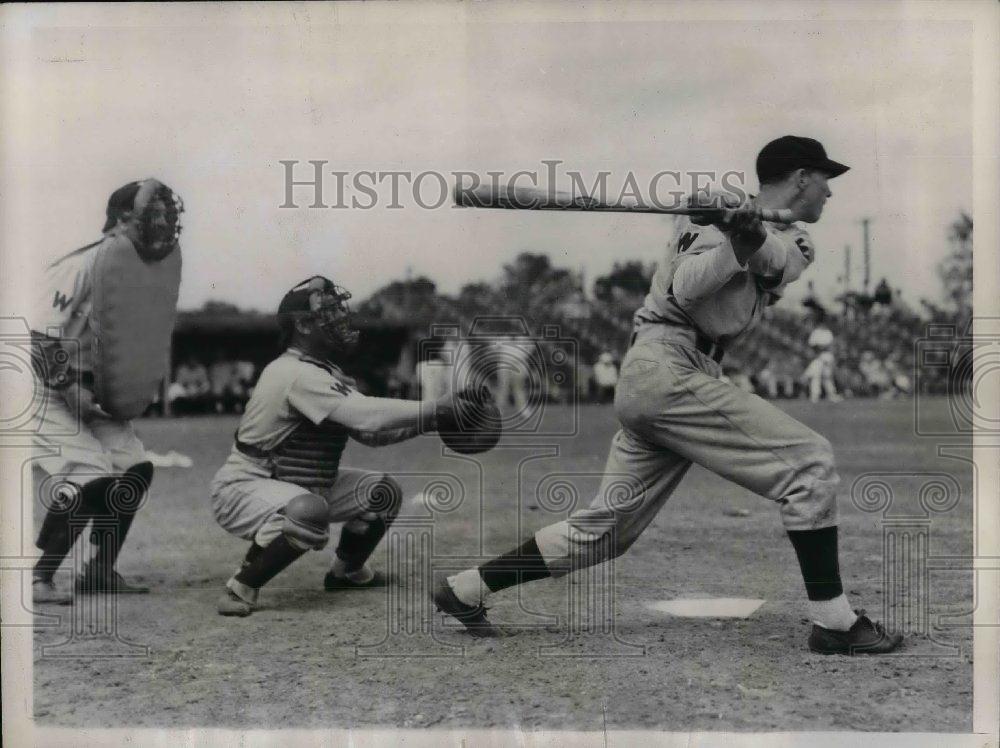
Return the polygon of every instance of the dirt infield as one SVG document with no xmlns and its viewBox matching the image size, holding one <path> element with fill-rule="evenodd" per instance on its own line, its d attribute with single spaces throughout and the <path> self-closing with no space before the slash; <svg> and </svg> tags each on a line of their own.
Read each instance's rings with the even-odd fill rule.
<svg viewBox="0 0 1000 748">
<path fill-rule="evenodd" d="M 578 437 L 535 440 L 545 446 L 500 448 L 476 461 L 444 456 L 435 437 L 377 450 L 350 445 L 344 463 L 400 474 L 408 496 L 391 554 L 381 547 L 375 565 L 397 573 L 396 585 L 383 591 L 325 593 L 321 585 L 331 550 L 307 555 L 264 591 L 264 609 L 243 620 L 217 616 L 214 601 L 247 545 L 216 527 L 209 510 L 207 484 L 229 450 L 235 423 L 231 417 L 141 421 L 138 428 L 149 450 L 189 453 L 193 469 L 160 468 L 119 565 L 125 575 L 153 586 L 152 594 L 118 599 L 116 610 L 97 613 L 106 634 L 95 637 L 85 631 L 94 614 L 84 606 L 46 609 L 62 620 L 36 619 L 34 711 L 40 725 L 221 727 L 500 727 L 581 729 L 969 731 L 972 705 L 971 573 L 934 570 L 936 557 L 972 555 L 972 464 L 937 454 L 943 439 L 914 436 L 914 402 L 853 401 L 838 405 L 795 402 L 782 406 L 832 439 L 844 484 L 840 503 L 845 587 L 853 601 L 912 630 L 901 655 L 881 658 L 821 657 L 807 652 L 804 594 L 794 554 L 781 527 L 776 507 L 698 468 L 692 470 L 666 508 L 625 557 L 590 574 L 539 582 L 498 597 L 491 617 L 515 628 L 517 634 L 498 642 L 480 643 L 445 625 L 425 607 L 426 569 L 444 573 L 484 554 L 505 550 L 522 535 L 555 520 L 594 490 L 616 422 L 610 408 L 582 407 Z M 648 602 L 679 597 L 747 597 L 767 601 L 746 620 L 674 618 L 647 608 Z M 900 565 L 886 567 L 882 561 L 916 553 L 908 575 L 925 573 L 928 591 L 900 593 Z M 948 403 L 931 402 L 935 423 L 948 424 Z M 614 609 L 602 605 L 609 584 L 614 584 Z M 572 415 L 560 409 L 550 416 L 564 423 Z"/>
</svg>

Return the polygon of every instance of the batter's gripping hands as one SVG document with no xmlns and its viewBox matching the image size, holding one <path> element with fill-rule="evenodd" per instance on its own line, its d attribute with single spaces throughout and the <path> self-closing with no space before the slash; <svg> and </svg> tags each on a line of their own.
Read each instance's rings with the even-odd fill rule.
<svg viewBox="0 0 1000 748">
<path fill-rule="evenodd" d="M 703 191 L 689 196 L 688 207 L 700 210 L 704 208 L 704 213 L 695 214 L 690 216 L 691 223 L 701 226 L 713 225 L 730 237 L 738 261 L 743 265 L 762 245 L 766 238 L 766 231 L 763 224 L 761 212 L 752 201 L 740 203 L 733 195 Z"/>
<path fill-rule="evenodd" d="M 492 449 L 498 442 L 502 432 L 500 411 L 490 390 L 485 386 L 461 390 L 454 394 L 449 393 L 438 401 L 436 411 L 436 424 L 442 442 L 451 449 L 461 454 L 478 454 Z"/>
<path fill-rule="evenodd" d="M 756 233 L 757 225 L 761 223 L 760 210 L 750 201 L 741 203 L 735 195 L 703 191 L 688 196 L 688 208 L 703 211 L 690 216 L 691 222 L 701 226 L 713 225 L 727 233 Z"/>
</svg>

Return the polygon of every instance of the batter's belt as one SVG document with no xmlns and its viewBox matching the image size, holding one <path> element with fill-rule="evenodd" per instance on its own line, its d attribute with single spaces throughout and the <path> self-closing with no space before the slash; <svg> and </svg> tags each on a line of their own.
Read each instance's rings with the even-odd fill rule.
<svg viewBox="0 0 1000 748">
<path fill-rule="evenodd" d="M 638 339 L 649 339 L 666 340 L 693 349 L 720 364 L 725 352 L 722 347 L 694 328 L 662 322 L 643 321 L 635 328 L 630 339 L 629 348 L 633 346 Z"/>
</svg>

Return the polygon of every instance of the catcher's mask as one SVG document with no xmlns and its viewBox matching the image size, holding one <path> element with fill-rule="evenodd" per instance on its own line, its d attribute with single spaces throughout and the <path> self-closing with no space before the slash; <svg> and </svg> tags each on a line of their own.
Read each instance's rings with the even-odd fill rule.
<svg viewBox="0 0 1000 748">
<path fill-rule="evenodd" d="M 359 332 L 351 326 L 351 312 L 348 304 L 351 294 L 325 277 L 314 276 L 296 285 L 283 297 L 278 310 L 278 320 L 282 330 L 283 346 L 290 344 L 297 320 L 305 319 L 313 323 L 325 346 L 333 352 L 343 354 L 350 353 L 357 345 Z"/>
<path fill-rule="evenodd" d="M 180 214 L 184 211 L 183 200 L 168 187 L 154 178 L 124 185 L 113 193 L 108 202 L 104 232 L 111 230 L 120 220 L 128 226 L 140 257 L 147 261 L 159 261 L 169 255 L 177 245 L 181 231 Z"/>
</svg>

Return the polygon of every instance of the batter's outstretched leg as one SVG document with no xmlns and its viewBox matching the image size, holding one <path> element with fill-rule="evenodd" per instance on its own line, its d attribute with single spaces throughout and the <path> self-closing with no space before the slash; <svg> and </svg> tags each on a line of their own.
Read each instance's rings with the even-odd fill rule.
<svg viewBox="0 0 1000 748">
<path fill-rule="evenodd" d="M 816 623 L 808 646 L 814 651 L 826 653 L 886 653 L 898 647 L 903 637 L 887 632 L 863 613 L 854 611 L 843 591 L 838 561 L 837 488 L 839 483 L 831 442 L 769 403 L 719 380 L 708 363 L 680 349 L 665 345 L 660 363 L 645 371 L 655 374 L 655 380 L 644 379 L 645 387 L 620 388 L 616 408 L 624 423 L 648 439 L 780 505 L 783 524 L 794 547 L 806 587 L 810 615 Z M 655 360 L 656 354 L 646 350 L 644 357 Z M 658 411 L 649 405 L 658 401 L 662 404 Z M 623 380 L 630 378 L 626 365 Z"/>
<path fill-rule="evenodd" d="M 678 485 L 690 466 L 690 462 L 668 450 L 651 445 L 635 435 L 623 430 L 614 437 L 599 492 L 589 507 L 572 513 L 566 520 L 544 527 L 517 547 L 477 567 L 467 569 L 440 582 L 432 596 L 438 609 L 460 620 L 474 636 L 498 636 L 501 631 L 486 618 L 486 605 L 490 595 L 513 586 L 545 578 L 562 576 L 570 572 L 608 561 L 624 553 L 648 526 Z"/>
</svg>

